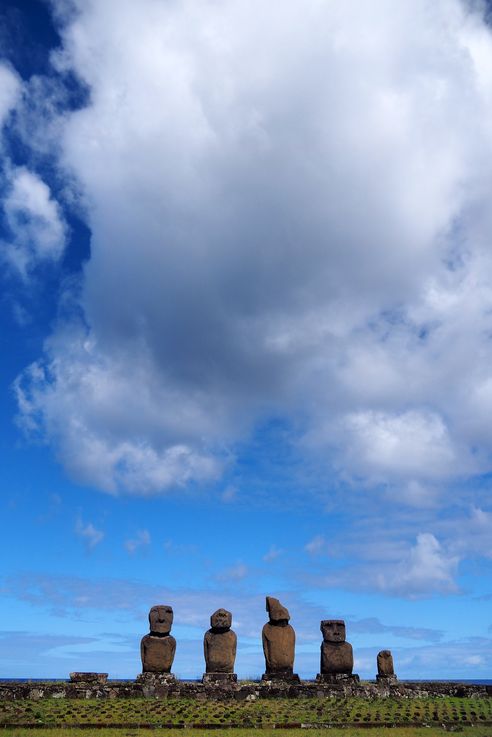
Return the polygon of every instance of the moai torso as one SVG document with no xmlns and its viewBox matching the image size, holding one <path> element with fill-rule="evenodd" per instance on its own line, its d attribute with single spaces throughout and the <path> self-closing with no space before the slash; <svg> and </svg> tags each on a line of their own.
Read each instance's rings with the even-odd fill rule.
<svg viewBox="0 0 492 737">
<path fill-rule="evenodd" d="M 320 673 L 323 675 L 334 675 L 339 674 L 348 675 L 352 674 L 354 664 L 352 644 L 345 642 L 345 623 L 341 620 L 323 620 L 321 623 L 321 630 L 323 634 L 323 641 L 321 647 L 321 654 Z"/>
<path fill-rule="evenodd" d="M 230 629 L 232 622 L 232 617 L 231 613 L 223 609 L 219 609 L 210 617 L 211 629 L 206 632 L 204 638 L 204 653 L 206 665 L 206 673 L 233 673 L 235 661 L 237 645 L 237 638 L 235 633 Z"/>
<path fill-rule="evenodd" d="M 142 668 L 143 672 L 160 673 L 170 673 L 175 655 L 176 645 L 176 640 L 172 635 L 156 636 L 148 634 L 141 640 L 141 648 Z"/>
<path fill-rule="evenodd" d="M 162 605 L 152 607 L 149 614 L 150 633 L 142 638 L 141 647 L 142 671 L 145 673 L 170 673 L 174 658 L 176 647 L 176 639 L 170 634 L 173 618 L 173 612 L 171 607 Z"/>
<path fill-rule="evenodd" d="M 377 663 L 378 675 L 381 677 L 391 677 L 395 675 L 394 670 L 394 665 L 392 656 L 391 651 L 387 650 L 383 650 L 378 653 L 377 658 Z"/>
<path fill-rule="evenodd" d="M 290 618 L 288 610 L 280 604 L 280 602 L 272 597 L 267 597 L 266 599 L 270 620 L 263 628 L 262 633 L 262 639 L 266 665 L 266 673 L 269 674 L 286 672 L 291 674 L 293 670 L 295 651 L 295 633 L 293 628 L 288 622 Z"/>
</svg>

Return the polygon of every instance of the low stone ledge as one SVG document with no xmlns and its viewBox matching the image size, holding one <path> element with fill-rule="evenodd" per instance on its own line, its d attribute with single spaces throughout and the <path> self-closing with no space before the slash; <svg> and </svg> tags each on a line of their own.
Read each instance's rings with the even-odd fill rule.
<svg viewBox="0 0 492 737">
<path fill-rule="evenodd" d="M 315 698 L 349 696 L 368 698 L 420 698 L 437 697 L 488 698 L 492 696 L 491 686 L 445 682 L 400 682 L 395 683 L 377 682 L 341 682 L 328 684 L 314 681 L 307 681 L 300 683 L 273 682 L 235 683 L 208 683 L 181 681 L 166 674 L 143 674 L 134 681 L 80 682 L 0 682 L 0 700 L 38 699 L 103 699 L 126 698 L 184 698 L 202 700 L 254 700 L 268 698 Z"/>
</svg>

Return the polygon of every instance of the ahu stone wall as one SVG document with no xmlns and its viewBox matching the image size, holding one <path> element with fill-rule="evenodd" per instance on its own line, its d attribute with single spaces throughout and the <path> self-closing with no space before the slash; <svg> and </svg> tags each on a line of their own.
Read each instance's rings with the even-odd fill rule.
<svg viewBox="0 0 492 737">
<path fill-rule="evenodd" d="M 351 696 L 371 698 L 420 698 L 432 696 L 441 697 L 449 696 L 473 698 L 492 697 L 492 686 L 445 682 L 404 682 L 390 683 L 354 681 L 328 684 L 312 681 L 292 683 L 277 681 L 241 682 L 206 682 L 182 681 L 157 674 L 142 674 L 134 681 L 116 681 L 107 680 L 106 674 L 72 674 L 76 677 L 68 682 L 19 682 L 13 681 L 0 683 L 0 700 L 33 699 L 69 699 L 162 698 L 184 698 L 202 700 L 244 700 L 253 701 L 266 698 L 309 698 Z"/>
</svg>

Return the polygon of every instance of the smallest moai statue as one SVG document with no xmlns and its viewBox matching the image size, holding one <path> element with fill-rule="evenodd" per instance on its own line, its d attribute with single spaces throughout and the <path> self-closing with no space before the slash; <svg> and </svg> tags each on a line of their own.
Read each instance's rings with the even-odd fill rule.
<svg viewBox="0 0 492 737">
<path fill-rule="evenodd" d="M 150 608 L 149 617 L 150 632 L 142 638 L 141 645 L 142 674 L 158 674 L 161 680 L 172 681 L 176 679 L 171 673 L 176 647 L 176 640 L 170 633 L 173 621 L 173 610 L 171 606 L 165 605 L 157 605 Z"/>
<path fill-rule="evenodd" d="M 211 627 L 204 635 L 204 653 L 206 665 L 206 671 L 202 679 L 203 683 L 228 682 L 232 683 L 237 682 L 237 675 L 233 673 L 237 647 L 237 635 L 231 630 L 232 620 L 232 613 L 222 608 L 214 612 L 209 619 Z"/>
<path fill-rule="evenodd" d="M 323 635 L 323 641 L 321 645 L 320 672 L 315 680 L 322 682 L 332 683 L 340 681 L 359 681 L 359 676 L 353 673 L 354 662 L 352 645 L 346 641 L 346 629 L 344 620 L 322 620 L 320 624 L 320 628 Z"/>
<path fill-rule="evenodd" d="M 394 666 L 392 654 L 390 650 L 381 650 L 377 656 L 377 668 L 378 672 L 376 678 L 377 681 L 385 684 L 397 683 L 397 678 L 394 672 Z"/>
</svg>

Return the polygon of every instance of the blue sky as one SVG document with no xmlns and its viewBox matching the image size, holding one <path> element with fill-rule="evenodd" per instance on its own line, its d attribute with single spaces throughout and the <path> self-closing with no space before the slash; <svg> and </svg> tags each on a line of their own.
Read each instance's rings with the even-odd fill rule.
<svg viewBox="0 0 492 737">
<path fill-rule="evenodd" d="M 297 1 L 291 0 L 214 2 L 147 0 L 4 0 L 0 14 L 0 90 L 1 432 L 0 677 L 64 677 L 72 670 L 107 670 L 112 677 L 133 677 L 140 671 L 139 640 L 147 631 L 147 610 L 157 602 L 173 605 L 178 644 L 174 670 L 181 677 L 199 677 L 203 671 L 202 639 L 212 612 L 221 605 L 231 610 L 239 642 L 236 668 L 239 676 L 259 676 L 263 670 L 260 636 L 266 595 L 277 596 L 288 607 L 297 633 L 296 670 L 306 679 L 318 673 L 321 618 L 344 618 L 361 677 L 374 677 L 378 649 L 391 648 L 400 678 L 488 678 L 492 671 L 492 444 L 489 426 L 492 407 L 492 223 L 489 204 L 492 165 L 492 38 L 485 5 L 465 0 L 389 0 Z"/>
</svg>

